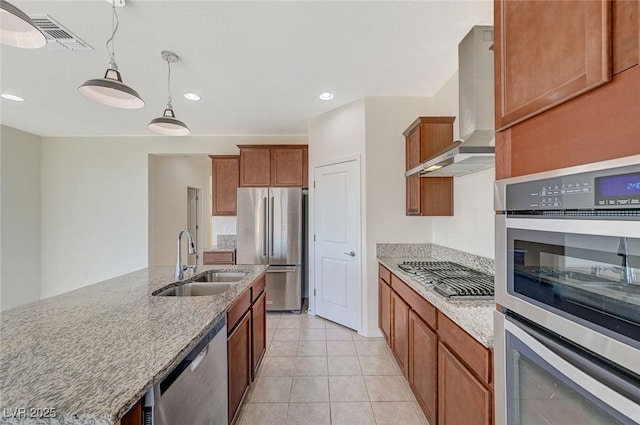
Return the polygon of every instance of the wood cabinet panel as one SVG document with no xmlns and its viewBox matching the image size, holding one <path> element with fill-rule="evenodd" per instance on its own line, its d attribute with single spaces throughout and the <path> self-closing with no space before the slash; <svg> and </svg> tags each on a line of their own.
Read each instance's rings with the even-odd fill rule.
<svg viewBox="0 0 640 425">
<path fill-rule="evenodd" d="M 492 425 L 492 407 L 493 403 L 491 391 L 484 387 L 451 352 L 443 344 L 439 342 L 438 353 L 438 425 Z"/>
<path fill-rule="evenodd" d="M 639 63 L 640 59 L 639 20 L 639 14 L 640 2 L 637 0 L 617 0 L 612 2 L 612 33 L 613 45 L 612 49 L 613 63 L 613 73 L 614 75 L 624 71 Z"/>
<path fill-rule="evenodd" d="M 409 382 L 412 389 L 427 418 L 430 423 L 435 423 L 437 404 L 437 351 L 438 343 L 436 333 L 427 326 L 414 311 L 410 311 L 409 316 Z"/>
<path fill-rule="evenodd" d="M 413 215 L 419 216 L 422 215 L 423 189 L 421 178 L 417 175 L 413 175 L 406 178 L 406 215 L 412 216 Z"/>
<path fill-rule="evenodd" d="M 379 278 L 383 280 L 388 284 L 391 284 L 391 272 L 385 267 L 380 264 L 379 265 Z"/>
<path fill-rule="evenodd" d="M 423 193 L 423 215 L 428 216 L 454 216 L 454 192 L 453 194 L 454 182 L 453 177 L 432 177 L 430 178 L 421 178 L 422 189 Z"/>
<path fill-rule="evenodd" d="M 405 377 L 408 377 L 408 364 L 409 342 L 408 328 L 409 312 L 409 306 L 395 292 L 391 291 L 391 339 L 392 343 L 391 348 Z"/>
<path fill-rule="evenodd" d="M 235 264 L 235 251 L 211 251 L 209 252 L 203 252 L 203 265 L 229 264 Z"/>
<path fill-rule="evenodd" d="M 142 400 L 140 400 L 125 414 L 119 422 L 119 425 L 142 425 Z"/>
<path fill-rule="evenodd" d="M 258 369 L 266 351 L 266 294 L 263 290 L 254 303 L 251 308 L 251 318 L 252 336 L 251 340 L 252 350 L 252 363 L 251 376 L 252 380 L 255 380 Z"/>
<path fill-rule="evenodd" d="M 243 316 L 249 309 L 251 305 L 250 295 L 250 291 L 246 290 L 234 304 L 228 309 L 227 314 L 227 327 L 229 331 L 233 330 L 234 328 L 239 322 Z"/>
<path fill-rule="evenodd" d="M 237 215 L 237 189 L 239 185 L 239 167 L 240 161 L 239 156 L 210 156 L 212 159 L 212 215 L 217 216 L 233 216 Z"/>
<path fill-rule="evenodd" d="M 266 284 L 266 278 L 264 275 L 258 280 L 257 280 L 252 284 L 251 289 L 251 302 L 254 303 L 257 299 L 264 291 Z"/>
<path fill-rule="evenodd" d="M 575 2 L 526 0 L 515 1 L 496 0 L 494 10 L 495 40 L 494 48 L 495 56 L 496 129 L 500 130 L 555 106 L 611 80 L 611 4 L 608 0 Z"/>
<path fill-rule="evenodd" d="M 240 146 L 240 180 L 239 187 L 267 187 L 271 185 L 271 149 L 269 146 L 263 147 L 244 147 Z"/>
<path fill-rule="evenodd" d="M 307 147 L 278 147 L 271 149 L 271 186 L 278 187 L 307 187 L 308 173 L 308 168 Z"/>
<path fill-rule="evenodd" d="M 390 342 L 391 324 L 391 290 L 388 284 L 383 279 L 379 279 L 378 315 L 379 327 L 382 333 L 388 344 Z"/>
<path fill-rule="evenodd" d="M 235 422 L 239 413 L 241 404 L 246 394 L 250 384 L 251 376 L 251 332 L 250 315 L 246 313 L 241 319 L 234 331 L 228 337 L 228 399 L 229 425 Z"/>
<path fill-rule="evenodd" d="M 431 327 L 435 330 L 437 328 L 436 324 L 437 310 L 434 306 L 421 296 L 416 293 L 416 292 L 400 279 L 393 274 L 391 279 L 392 285 L 392 289 L 398 293 L 409 306 L 413 310 Z"/>
</svg>

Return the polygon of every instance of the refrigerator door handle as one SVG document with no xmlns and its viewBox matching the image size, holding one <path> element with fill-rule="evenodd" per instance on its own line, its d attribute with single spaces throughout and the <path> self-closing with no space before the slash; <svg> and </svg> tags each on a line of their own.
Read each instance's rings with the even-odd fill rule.
<svg viewBox="0 0 640 425">
<path fill-rule="evenodd" d="M 263 219 L 264 228 L 263 249 L 263 256 L 267 257 L 267 237 L 268 239 L 267 224 L 268 219 L 267 216 L 267 204 L 268 198 L 264 196 L 263 201 L 263 212 L 264 210 Z"/>
<path fill-rule="evenodd" d="M 271 196 L 270 211 L 270 234 L 271 252 L 271 256 L 275 255 L 274 254 L 274 236 L 275 238 L 274 231 L 274 210 L 275 198 Z"/>
<path fill-rule="evenodd" d="M 283 269 L 271 269 L 271 268 L 267 270 L 266 273 L 291 273 L 296 271 L 296 269 L 295 268 Z"/>
</svg>

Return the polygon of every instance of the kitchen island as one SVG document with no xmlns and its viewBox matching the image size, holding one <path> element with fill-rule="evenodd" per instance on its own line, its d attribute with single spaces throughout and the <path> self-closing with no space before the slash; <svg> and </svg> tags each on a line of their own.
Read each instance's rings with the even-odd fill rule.
<svg viewBox="0 0 640 425">
<path fill-rule="evenodd" d="M 226 265 L 200 267 L 197 274 L 208 270 L 248 272 L 246 276 L 220 295 L 193 297 L 160 297 L 151 294 L 175 284 L 173 266 L 153 267 L 134 272 L 4 312 L 0 316 L 0 424 L 115 424 L 141 399 L 149 388 L 167 374 L 197 343 L 213 324 L 266 270 L 266 266 Z"/>
</svg>

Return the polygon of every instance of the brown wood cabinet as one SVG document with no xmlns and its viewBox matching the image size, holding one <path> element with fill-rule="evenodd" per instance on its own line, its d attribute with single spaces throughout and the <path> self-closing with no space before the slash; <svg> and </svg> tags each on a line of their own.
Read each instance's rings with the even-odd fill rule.
<svg viewBox="0 0 640 425">
<path fill-rule="evenodd" d="M 239 412 L 241 404 L 249 388 L 251 380 L 251 334 L 250 315 L 246 311 L 237 325 L 231 332 L 228 337 L 228 398 L 229 424 L 235 423 Z"/>
<path fill-rule="evenodd" d="M 409 307 L 397 293 L 392 291 L 391 294 L 391 314 L 393 318 L 391 321 L 391 348 L 405 377 L 408 377 L 409 353 Z"/>
<path fill-rule="evenodd" d="M 506 1 L 495 2 L 496 128 L 507 128 L 496 133 L 496 179 L 502 179 L 626 156 L 640 154 L 640 146 L 637 142 L 637 135 L 640 131 L 640 64 L 640 47 L 639 2 L 635 0 L 568 2 Z M 574 63 L 567 68 L 567 62 L 583 61 L 584 76 L 581 80 L 589 91 L 584 93 L 577 89 L 571 97 L 545 98 L 553 107 L 519 122 L 501 123 L 501 117 L 514 103 L 504 109 L 503 103 L 512 101 L 520 89 L 513 92 L 515 81 L 507 76 L 516 69 L 500 71 L 500 67 L 517 62 L 519 56 L 539 57 L 547 55 L 540 63 L 556 56 L 562 56 L 549 68 L 538 64 L 517 78 L 538 78 L 543 80 L 522 90 L 541 90 L 546 87 L 564 87 L 556 78 L 568 72 L 576 74 L 581 68 Z M 610 14 L 610 61 L 613 77 L 609 83 L 590 89 L 590 62 L 597 59 L 598 43 L 575 46 L 570 55 L 558 51 L 565 39 L 577 37 L 565 45 L 569 47 L 577 40 L 587 41 L 607 27 L 606 19 L 595 21 Z M 540 38 L 530 39 L 538 48 L 527 53 L 517 50 L 516 45 L 528 43 L 523 36 L 527 34 L 537 35 L 543 32 L 537 20 L 540 16 L 539 6 L 549 11 L 550 21 L 558 24 L 549 34 L 555 38 L 550 46 Z M 573 34 L 581 28 L 586 28 L 586 34 Z M 568 80 L 565 88 L 575 83 Z M 521 98 L 520 103 L 525 104 L 527 99 Z M 604 41 L 609 33 L 603 33 Z"/>
<path fill-rule="evenodd" d="M 496 129 L 501 130 L 608 82 L 612 77 L 610 11 L 611 2 L 607 0 L 577 2 L 525 0 L 513 1 L 497 0 L 494 9 L 495 33 L 495 59 Z"/>
<path fill-rule="evenodd" d="M 252 343 L 252 364 L 251 375 L 253 381 L 256 378 L 258 369 L 266 351 L 266 292 L 263 290 L 254 302 L 251 308 Z M 264 289 L 264 285 L 261 287 Z"/>
<path fill-rule="evenodd" d="M 391 323 L 391 288 L 383 279 L 379 279 L 379 294 L 378 311 L 379 327 L 387 343 L 390 343 Z"/>
<path fill-rule="evenodd" d="M 239 185 L 239 178 L 240 156 L 221 156 L 211 155 L 212 163 L 212 216 L 237 216 L 237 189 Z"/>
<path fill-rule="evenodd" d="M 468 370 L 444 344 L 439 343 L 438 356 L 438 425 L 492 425 L 492 393 Z"/>
<path fill-rule="evenodd" d="M 240 152 L 240 178 L 239 187 L 308 187 L 308 145 L 238 145 Z"/>
<path fill-rule="evenodd" d="M 235 264 L 235 250 L 231 250 L 227 251 L 207 251 L 203 252 L 203 265 L 222 265 Z"/>
<path fill-rule="evenodd" d="M 429 422 L 435 424 L 437 403 L 437 357 L 438 341 L 436 333 L 412 310 L 409 314 L 409 383 Z"/>
<path fill-rule="evenodd" d="M 431 157 L 445 149 L 453 143 L 453 123 L 456 117 L 420 117 L 404 131 L 406 147 L 406 170 L 410 170 Z M 406 178 L 406 215 L 431 216 L 448 216 L 453 215 L 453 177 L 444 177 L 422 178 L 417 175 L 413 175 Z"/>
</svg>

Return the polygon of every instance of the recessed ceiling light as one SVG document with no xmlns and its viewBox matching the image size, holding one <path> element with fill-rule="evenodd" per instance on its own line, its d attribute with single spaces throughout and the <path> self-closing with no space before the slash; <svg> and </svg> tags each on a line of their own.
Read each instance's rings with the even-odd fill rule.
<svg viewBox="0 0 640 425">
<path fill-rule="evenodd" d="M 331 100 L 334 98 L 334 94 L 330 92 L 324 92 L 319 95 L 320 100 L 321 99 L 326 101 Z"/>
<path fill-rule="evenodd" d="M 24 101 L 24 98 L 20 97 L 20 96 L 4 93 L 3 92 L 0 96 L 3 98 L 13 101 L 20 102 Z"/>
<path fill-rule="evenodd" d="M 195 101 L 199 101 L 201 99 L 199 95 L 196 94 L 191 92 L 188 92 L 184 94 L 184 97 L 189 100 Z"/>
</svg>

